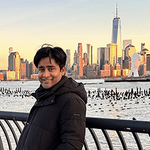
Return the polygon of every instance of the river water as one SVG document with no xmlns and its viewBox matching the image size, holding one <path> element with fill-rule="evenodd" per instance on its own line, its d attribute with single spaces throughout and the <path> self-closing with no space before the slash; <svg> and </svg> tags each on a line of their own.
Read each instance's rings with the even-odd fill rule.
<svg viewBox="0 0 150 150">
<path fill-rule="evenodd" d="M 111 118 L 114 119 L 124 119 L 131 120 L 134 118 L 137 120 L 150 121 L 150 92 L 149 94 L 150 87 L 150 83 L 148 82 L 106 82 L 105 83 L 103 79 L 81 79 L 75 81 L 79 82 L 83 82 L 88 95 L 87 112 L 87 117 Z M 34 92 L 37 87 L 38 89 L 39 83 L 38 81 L 1 81 L 0 84 L 0 110 L 3 111 L 27 112 L 29 112 L 32 106 L 35 102 L 34 98 L 30 96 L 30 93 Z M 129 145 L 130 149 L 133 149 L 132 143 L 131 145 Z M 121 149 L 117 147 L 116 145 L 116 149 Z M 101 142 L 104 144 L 105 146 L 105 142 Z M 112 135 L 115 134 L 116 133 L 112 133 Z M 9 91 L 11 91 L 11 95 L 10 93 Z M 108 148 L 103 148 L 106 149 Z"/>
</svg>

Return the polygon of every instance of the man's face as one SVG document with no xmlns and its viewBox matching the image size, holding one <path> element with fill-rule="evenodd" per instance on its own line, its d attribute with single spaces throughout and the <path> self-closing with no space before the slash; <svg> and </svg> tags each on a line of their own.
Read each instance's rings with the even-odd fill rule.
<svg viewBox="0 0 150 150">
<path fill-rule="evenodd" d="M 60 68 L 58 64 L 57 64 L 53 58 L 51 58 L 51 62 L 50 64 L 49 57 L 44 57 L 46 58 L 42 58 L 39 63 L 38 66 L 38 78 L 40 82 L 43 87 L 43 88 L 47 89 L 53 86 L 60 81 L 61 78 L 65 73 L 66 68 L 64 66 L 60 71 Z"/>
</svg>

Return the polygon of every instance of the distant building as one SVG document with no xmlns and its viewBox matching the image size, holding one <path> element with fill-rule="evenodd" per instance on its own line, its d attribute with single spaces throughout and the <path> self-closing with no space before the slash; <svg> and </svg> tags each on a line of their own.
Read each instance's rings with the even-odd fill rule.
<svg viewBox="0 0 150 150">
<path fill-rule="evenodd" d="M 88 62 L 87 53 L 84 53 L 83 56 L 84 65 L 82 66 L 87 66 L 88 64 Z"/>
<path fill-rule="evenodd" d="M 66 71 L 70 70 L 70 69 L 71 64 L 70 59 L 71 61 L 70 56 L 71 58 L 70 53 L 70 49 L 67 49 L 66 52 L 67 57 L 66 64 Z"/>
<path fill-rule="evenodd" d="M 116 17 L 114 17 L 113 22 L 112 35 L 112 39 L 111 43 L 113 43 L 117 44 L 117 62 L 118 60 L 118 59 L 122 57 L 122 53 L 121 42 L 121 21 L 119 16 L 118 18 L 118 9 L 116 5 Z"/>
<path fill-rule="evenodd" d="M 127 77 L 129 73 L 129 69 L 123 69 L 122 71 L 122 75 L 123 77 Z"/>
<path fill-rule="evenodd" d="M 72 67 L 72 71 L 70 76 L 73 78 L 77 79 L 78 78 L 79 78 L 78 65 L 77 63 L 74 63 Z"/>
<path fill-rule="evenodd" d="M 83 76 L 83 64 L 82 51 L 82 43 L 78 43 L 78 61 L 79 73 L 79 77 Z"/>
<path fill-rule="evenodd" d="M 130 44 L 127 46 L 126 47 L 123 52 L 123 57 L 124 55 L 123 60 L 123 69 L 131 69 L 131 59 L 133 54 L 136 53 L 136 49 L 135 46 L 134 46 L 131 44 Z"/>
<path fill-rule="evenodd" d="M 123 61 L 125 56 L 124 55 L 124 51 L 127 46 L 131 44 L 132 46 L 132 40 L 130 39 L 125 39 L 127 40 L 123 40 L 123 46 L 122 55 Z"/>
<path fill-rule="evenodd" d="M 25 60 L 26 68 L 26 76 L 29 80 L 30 79 L 29 68 L 29 61 Z"/>
<path fill-rule="evenodd" d="M 15 71 L 5 70 L 4 73 L 4 80 L 16 80 L 16 72 Z"/>
<path fill-rule="evenodd" d="M 15 79 L 20 79 L 20 56 L 18 52 L 13 52 L 9 54 L 8 61 L 8 70 L 13 71 L 15 71 Z"/>
<path fill-rule="evenodd" d="M 147 54 L 146 63 L 146 74 L 149 75 L 150 75 L 150 54 Z"/>
<path fill-rule="evenodd" d="M 116 64 L 113 70 L 112 71 L 112 76 L 115 77 L 120 77 L 121 75 L 121 67 L 119 63 L 116 63 Z"/>
<path fill-rule="evenodd" d="M 77 64 L 78 53 L 77 53 L 75 49 L 74 58 L 74 62 L 72 63 Z"/>
<path fill-rule="evenodd" d="M 107 44 L 107 46 L 105 54 L 105 60 L 109 62 L 111 66 L 112 64 L 113 68 L 117 62 L 117 44 L 111 43 L 109 44 Z"/>
<path fill-rule="evenodd" d="M 4 75 L 1 71 L 0 74 L 0 80 L 4 80 Z"/>
<path fill-rule="evenodd" d="M 33 79 L 38 79 L 38 74 L 31 74 L 30 78 Z"/>
<path fill-rule="evenodd" d="M 146 74 L 146 64 L 143 64 L 139 66 L 139 72 L 138 70 L 139 76 L 145 76 Z"/>
<path fill-rule="evenodd" d="M 20 75 L 21 79 L 27 78 L 26 77 L 26 72 L 27 68 L 26 67 L 26 63 L 22 57 L 20 60 Z"/>
<path fill-rule="evenodd" d="M 125 50 L 125 49 L 128 45 L 132 44 L 132 39 L 125 39 L 127 40 L 123 40 L 123 50 Z"/>
<path fill-rule="evenodd" d="M 150 73 L 150 51 L 148 49 L 144 48 L 140 53 L 141 55 L 140 66 L 140 70 L 139 74 L 142 75 L 149 75 Z"/>
<path fill-rule="evenodd" d="M 30 62 L 29 67 L 29 74 L 31 78 L 31 74 L 36 74 L 37 72 L 37 70 L 33 62 Z"/>
<path fill-rule="evenodd" d="M 105 60 L 110 58 L 107 57 L 106 59 L 106 54 L 108 51 L 107 52 L 106 47 L 99 47 L 101 48 L 97 48 L 97 63 L 99 66 L 100 70 L 101 70 L 105 69 L 103 67 L 105 63 Z M 107 55 L 109 55 L 108 53 Z"/>
<path fill-rule="evenodd" d="M 98 70 L 96 70 L 94 65 L 88 65 L 83 67 L 83 72 L 84 76 L 86 76 L 88 78 L 95 78 L 98 74 Z"/>
<path fill-rule="evenodd" d="M 109 64 L 105 64 L 104 66 L 104 70 L 101 70 L 100 73 L 101 77 L 110 77 L 111 75 L 111 66 Z"/>
<path fill-rule="evenodd" d="M 93 63 L 93 46 L 91 44 L 87 44 L 87 63 L 88 65 L 92 65 Z"/>
<path fill-rule="evenodd" d="M 141 59 L 140 64 L 146 64 L 147 53 L 148 54 L 150 54 L 150 51 L 148 49 L 144 48 L 140 53 L 141 55 Z"/>
</svg>

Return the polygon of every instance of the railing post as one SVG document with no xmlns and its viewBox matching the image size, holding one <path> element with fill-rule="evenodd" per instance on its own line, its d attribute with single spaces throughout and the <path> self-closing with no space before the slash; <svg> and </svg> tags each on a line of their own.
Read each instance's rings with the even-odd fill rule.
<svg viewBox="0 0 150 150">
<path fill-rule="evenodd" d="M 4 150 L 2 140 L 0 135 L 0 150 Z"/>
</svg>

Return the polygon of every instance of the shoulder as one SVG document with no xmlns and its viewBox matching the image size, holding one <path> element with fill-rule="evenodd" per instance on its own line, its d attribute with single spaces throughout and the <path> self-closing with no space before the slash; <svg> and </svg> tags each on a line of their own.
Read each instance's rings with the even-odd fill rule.
<svg viewBox="0 0 150 150">
<path fill-rule="evenodd" d="M 80 109 L 84 110 L 86 106 L 85 102 L 82 100 L 83 99 L 76 94 L 74 93 L 65 93 L 61 95 L 57 98 L 57 101 L 58 105 L 62 105 L 60 106 L 63 110 L 63 107 L 66 109 L 70 110 L 73 109 L 71 110 Z"/>
<path fill-rule="evenodd" d="M 68 92 L 70 93 L 65 93 L 59 96 L 58 97 L 59 102 L 60 100 L 65 102 L 66 103 L 67 102 L 74 103 L 78 101 L 79 103 L 83 103 L 84 102 L 85 103 L 79 95 L 75 93 L 72 93 Z"/>
</svg>

